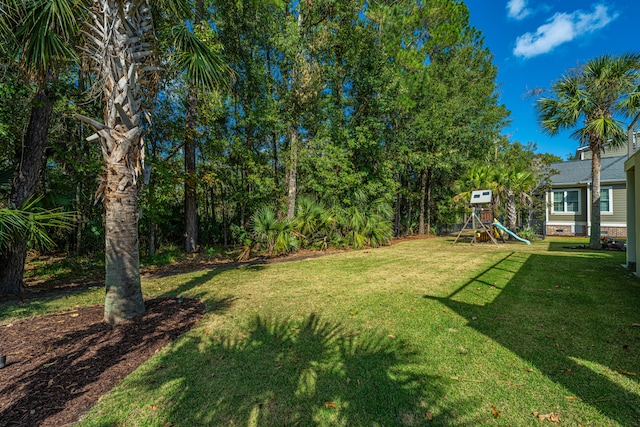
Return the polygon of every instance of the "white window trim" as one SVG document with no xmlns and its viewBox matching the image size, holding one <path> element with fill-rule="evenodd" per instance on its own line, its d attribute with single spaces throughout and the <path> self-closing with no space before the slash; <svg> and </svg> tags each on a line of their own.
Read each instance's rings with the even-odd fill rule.
<svg viewBox="0 0 640 427">
<path fill-rule="evenodd" d="M 551 208 L 551 213 L 557 215 L 582 215 L 582 193 L 581 189 L 577 188 L 567 188 L 565 189 L 554 189 L 550 190 Z M 566 193 L 570 191 L 577 191 L 578 195 L 578 212 L 570 212 L 566 211 Z M 565 193 L 563 199 L 565 200 L 564 205 L 565 211 L 555 211 L 554 194 L 557 192 L 561 192 Z"/>
<path fill-rule="evenodd" d="M 604 186 L 606 187 L 601 187 L 601 193 L 603 190 L 607 190 L 609 194 L 609 210 L 607 211 L 602 211 L 601 209 L 601 215 L 613 215 L 613 188 L 608 186 Z"/>
</svg>

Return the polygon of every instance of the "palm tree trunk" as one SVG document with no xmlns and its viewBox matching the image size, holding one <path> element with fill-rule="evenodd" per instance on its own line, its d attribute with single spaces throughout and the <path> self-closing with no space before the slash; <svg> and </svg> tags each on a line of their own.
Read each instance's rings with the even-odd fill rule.
<svg viewBox="0 0 640 427">
<path fill-rule="evenodd" d="M 155 38 L 152 13 L 147 0 L 132 1 L 118 0 L 101 0 L 93 2 L 92 15 L 94 25 L 88 24 L 92 33 L 87 51 L 93 61 L 98 75 L 102 82 L 104 109 L 104 124 L 84 116 L 76 115 L 95 129 L 100 140 L 104 162 L 102 181 L 97 195 L 102 195 L 105 208 L 105 233 L 106 291 L 104 319 L 107 323 L 114 324 L 137 318 L 145 313 L 139 273 L 138 213 L 137 209 L 138 177 L 142 174 L 144 149 L 142 137 L 141 119 L 145 112 L 144 96 L 153 94 L 155 77 L 147 74 L 147 65 L 153 66 L 153 51 L 148 48 Z"/>
<path fill-rule="evenodd" d="M 598 146 L 598 149 L 592 149 L 592 162 L 591 173 L 592 177 L 591 196 L 591 229 L 589 246 L 593 249 L 601 249 L 601 241 L 600 243 L 601 233 L 600 190 L 600 178 L 601 156 L 601 152 Z"/>
<path fill-rule="evenodd" d="M 106 272 L 105 283 L 106 293 L 104 318 L 107 323 L 114 324 L 138 317 L 144 314 L 144 304 L 141 291 L 139 264 L 138 224 L 137 196 L 138 190 L 137 185 L 133 184 L 132 172 L 125 164 L 109 165 L 107 172 L 105 194 L 104 198 L 106 243 L 105 252 Z M 122 181 L 128 181 L 127 185 L 121 186 Z"/>
<path fill-rule="evenodd" d="M 29 122 L 20 153 L 20 161 L 14 176 L 10 201 L 13 206 L 19 207 L 35 194 L 36 188 L 42 169 L 47 135 L 54 103 L 53 96 L 45 88 L 41 88 L 35 96 Z M 23 238 L 19 238 L 9 244 L 7 251 L 0 256 L 0 295 L 7 294 L 18 295 L 24 290 L 23 276 L 24 266 L 26 257 L 27 243 Z"/>
<path fill-rule="evenodd" d="M 508 224 L 508 229 L 514 233 L 516 232 L 517 226 L 517 213 L 515 195 L 514 191 L 510 187 L 507 191 L 506 198 L 506 205 Z"/>
</svg>

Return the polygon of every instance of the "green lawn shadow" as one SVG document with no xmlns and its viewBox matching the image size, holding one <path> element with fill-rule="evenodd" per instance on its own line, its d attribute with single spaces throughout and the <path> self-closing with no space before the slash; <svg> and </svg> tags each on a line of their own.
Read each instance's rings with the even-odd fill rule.
<svg viewBox="0 0 640 427">
<path fill-rule="evenodd" d="M 366 426 L 384 425 L 447 426 L 461 414 L 452 414 L 441 401 L 448 379 L 418 374 L 409 367 L 423 363 L 407 343 L 377 334 L 361 334 L 345 329 L 342 325 L 323 321 L 318 314 L 310 314 L 301 322 L 261 317 L 254 317 L 246 336 L 226 336 L 212 337 L 206 334 L 190 334 L 178 342 L 169 353 L 163 355 L 147 370 L 126 380 L 125 392 L 141 396 L 153 395 L 156 390 L 168 387 L 167 398 L 171 405 L 157 404 L 163 408 L 154 423 L 174 423 L 178 425 L 306 426 L 323 425 Z M 112 420 L 101 418 L 101 426 L 118 420 L 117 415 Z M 435 406 L 439 407 L 436 415 L 427 415 Z M 473 406 L 460 401 L 460 408 Z"/>
<path fill-rule="evenodd" d="M 614 375 L 637 384 L 640 370 L 640 328 L 632 327 L 640 300 L 640 284 L 619 267 L 616 257 L 591 253 L 573 253 L 569 251 L 559 260 L 558 255 L 511 253 L 470 280 L 446 297 L 425 295 L 429 299 L 436 300 L 465 318 L 469 326 L 517 355 L 551 380 L 563 386 L 576 397 L 622 425 L 629 426 L 640 425 L 640 394 L 628 390 L 609 378 Z M 467 296 L 484 286 L 494 285 L 495 278 L 506 271 L 513 272 L 505 282 L 496 284 L 501 290 L 496 298 L 480 305 Z M 541 275 L 547 269 L 546 278 L 532 279 L 532 273 Z M 602 280 L 603 275 L 611 280 Z"/>
</svg>

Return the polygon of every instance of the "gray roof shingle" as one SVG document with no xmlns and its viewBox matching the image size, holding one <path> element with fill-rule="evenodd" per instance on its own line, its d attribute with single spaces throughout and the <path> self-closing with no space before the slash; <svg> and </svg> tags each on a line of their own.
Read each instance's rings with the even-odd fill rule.
<svg viewBox="0 0 640 427">
<path fill-rule="evenodd" d="M 591 182 L 591 159 L 552 163 L 550 168 L 559 172 L 551 177 L 551 181 L 553 186 L 563 185 L 586 184 Z M 624 155 L 615 157 L 603 157 L 601 160 L 601 182 L 618 182 L 626 180 L 626 175 L 624 169 L 624 163 L 628 156 Z"/>
</svg>

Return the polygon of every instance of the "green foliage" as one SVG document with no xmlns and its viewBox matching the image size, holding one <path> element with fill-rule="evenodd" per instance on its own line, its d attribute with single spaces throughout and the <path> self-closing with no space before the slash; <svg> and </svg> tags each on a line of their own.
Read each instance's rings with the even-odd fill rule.
<svg viewBox="0 0 640 427">
<path fill-rule="evenodd" d="M 171 264 L 179 261 L 184 259 L 185 255 L 180 248 L 175 245 L 168 244 L 170 245 L 165 245 L 153 255 L 154 256 L 149 255 L 143 259 L 143 264 L 147 266 L 159 266 Z"/>
<path fill-rule="evenodd" d="M 526 228 L 523 228 L 518 231 L 518 235 L 523 238 L 530 241 L 533 241 L 537 239 L 537 235 L 532 228 L 528 227 L 524 227 Z"/>
<path fill-rule="evenodd" d="M 327 249 L 329 237 L 337 222 L 332 210 L 327 208 L 320 202 L 309 196 L 303 196 L 297 198 L 296 214 L 292 222 L 292 226 L 300 242 L 301 248 Z"/>
<path fill-rule="evenodd" d="M 167 0 L 151 3 L 163 70 L 155 102 L 148 101 L 154 121 L 145 129 L 146 160 L 152 178 L 140 189 L 140 240 L 142 249 L 177 244 L 183 239 L 184 156 L 182 143 L 193 136 L 196 147 L 200 246 L 239 244 L 275 254 L 300 248 L 355 247 L 384 245 L 392 234 L 414 233 L 426 220 L 425 229 L 455 222 L 453 183 L 490 152 L 508 112 L 497 101 L 493 59 L 479 32 L 469 26 L 467 7 L 455 0 L 362 3 L 356 0 L 300 2 L 262 1 L 204 3 L 204 11 L 196 11 L 191 1 Z M 54 239 L 79 253 L 101 245 L 104 234 L 100 206 L 93 205 L 94 177 L 101 175 L 102 158 L 96 143 L 84 141 L 91 132 L 72 118 L 75 113 L 90 117 L 101 116 L 101 106 L 81 100 L 90 79 L 81 70 L 57 68 L 63 82 L 55 88 L 59 97 L 51 128 L 44 187 L 49 193 L 64 197 L 79 219 L 73 234 L 58 233 Z M 15 168 L 14 148 L 20 146 L 31 89 L 20 77 L 13 43 L 28 36 L 26 31 L 2 33 L 11 43 L 0 47 L 7 73 L 0 86 L 0 109 L 0 165 Z M 280 223 L 277 214 L 286 197 L 293 160 L 292 151 L 297 155 L 297 195 L 310 195 L 298 201 L 292 224 Z M 63 42 L 75 40 L 72 26 L 84 23 L 84 8 L 74 15 L 65 12 L 50 26 Z M 193 135 L 185 133 L 188 86 L 199 82 L 206 88 L 197 93 L 198 107 Z M 255 239 L 252 219 L 262 206 L 274 206 L 275 228 Z M 80 3 L 76 0 L 37 1 L 31 2 L 5 1 L 13 7 L 34 6 L 33 15 Z M 392 212 L 378 213 L 372 206 L 377 198 Z M 191 26 L 195 13 L 203 15 L 199 24 Z M 366 203 L 354 196 L 354 188 L 363 193 Z M 299 136 L 292 148 L 291 133 Z M 0 13 L 4 23 L 10 15 Z"/>
<path fill-rule="evenodd" d="M 0 207 L 0 252 L 8 246 L 13 239 L 25 239 L 36 248 L 43 249 L 52 247 L 54 242 L 49 235 L 48 229 L 57 228 L 69 228 L 73 225 L 74 216 L 74 212 L 65 212 L 58 209 L 45 209 L 39 206 L 42 199 L 41 196 L 28 201 L 18 209 L 6 207 Z"/>
<path fill-rule="evenodd" d="M 78 40 L 80 27 L 85 16 L 86 6 L 84 2 L 79 0 L 39 0 L 27 1 L 5 0 L 0 3 L 0 40 L 2 40 L 4 54 L 9 58 L 18 58 L 24 70 L 33 77 L 43 82 L 47 79 L 47 74 L 64 66 L 77 61 L 78 57 L 75 45 Z"/>
<path fill-rule="evenodd" d="M 337 221 L 343 237 L 343 242 L 344 246 L 360 249 L 366 246 L 376 247 L 388 244 L 393 236 L 393 232 L 391 224 L 392 210 L 388 202 L 382 199 L 378 199 L 368 202 L 362 192 L 357 192 L 354 196 L 356 203 L 352 206 L 340 210 Z"/>
<path fill-rule="evenodd" d="M 268 206 L 264 206 L 255 213 L 251 219 L 253 241 L 269 255 L 278 254 L 284 254 L 294 251 L 297 247 L 297 241 L 295 237 L 292 233 L 293 230 L 291 222 L 285 219 L 278 219 L 273 208 Z"/>
<path fill-rule="evenodd" d="M 180 70 L 186 70 L 187 76 L 191 84 L 203 87 L 212 90 L 228 85 L 231 69 L 224 60 L 220 53 L 212 49 L 207 43 L 203 41 L 195 34 L 189 30 L 185 24 L 180 24 L 173 27 L 169 30 L 169 35 L 172 39 L 172 44 L 176 51 L 173 61 L 176 68 Z"/>
</svg>

